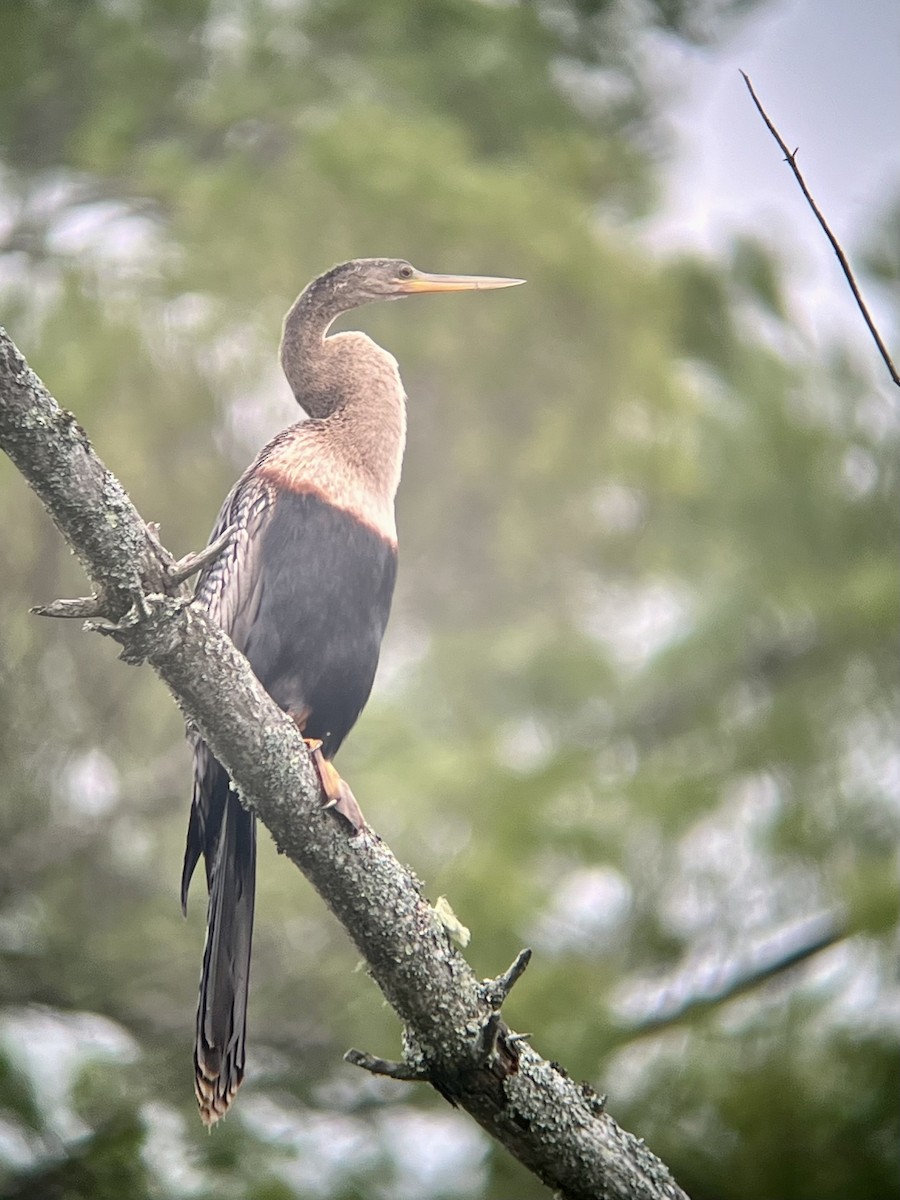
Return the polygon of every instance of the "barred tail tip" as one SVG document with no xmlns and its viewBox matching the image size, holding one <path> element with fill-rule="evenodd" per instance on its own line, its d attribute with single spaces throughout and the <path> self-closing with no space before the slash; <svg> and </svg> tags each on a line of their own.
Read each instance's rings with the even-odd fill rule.
<svg viewBox="0 0 900 1200">
<path fill-rule="evenodd" d="M 195 1066 L 195 1094 L 199 1109 L 200 1118 L 205 1126 L 211 1127 L 227 1113 L 242 1081 L 242 1074 L 233 1081 L 226 1085 L 219 1075 L 208 1075 L 198 1062 Z"/>
</svg>

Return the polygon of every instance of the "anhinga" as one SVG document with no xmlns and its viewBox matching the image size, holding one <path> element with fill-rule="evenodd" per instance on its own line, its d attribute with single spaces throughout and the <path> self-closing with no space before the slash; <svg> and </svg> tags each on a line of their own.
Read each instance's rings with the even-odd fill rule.
<svg viewBox="0 0 900 1200">
<path fill-rule="evenodd" d="M 396 578 L 397 548 L 394 506 L 405 441 L 405 396 L 395 359 L 362 332 L 327 333 L 338 315 L 371 302 L 418 294 L 510 287 L 521 279 L 424 274 L 403 260 L 363 259 L 341 264 L 314 280 L 300 295 L 285 318 L 280 354 L 283 370 L 298 402 L 308 415 L 268 443 L 225 499 L 210 541 L 232 526 L 231 542 L 199 577 L 195 597 L 246 656 L 264 688 L 295 721 L 312 751 L 326 805 L 334 807 L 358 830 L 363 820 L 353 795 L 330 762 L 369 699 Z M 255 818 L 242 807 L 225 771 L 202 740 L 195 744 L 194 785 L 181 888 L 182 906 L 199 856 L 204 856 L 209 902 L 194 1051 L 197 1097 L 203 1122 L 211 1125 L 225 1113 L 244 1075 L 246 1015 L 255 891 Z"/>
</svg>

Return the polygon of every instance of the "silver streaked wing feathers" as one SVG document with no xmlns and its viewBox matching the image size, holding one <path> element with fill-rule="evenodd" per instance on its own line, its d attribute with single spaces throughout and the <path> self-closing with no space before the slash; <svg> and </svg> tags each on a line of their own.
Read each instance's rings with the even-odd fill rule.
<svg viewBox="0 0 900 1200">
<path fill-rule="evenodd" d="M 225 500 L 210 538 L 211 542 L 230 526 L 236 528 L 233 537 L 220 554 L 201 574 L 195 592 L 195 600 L 206 608 L 212 619 L 231 637 L 238 650 L 245 650 L 248 636 L 259 607 L 262 581 L 259 535 L 271 512 L 274 501 L 274 490 L 268 482 L 256 476 L 244 476 Z"/>
</svg>

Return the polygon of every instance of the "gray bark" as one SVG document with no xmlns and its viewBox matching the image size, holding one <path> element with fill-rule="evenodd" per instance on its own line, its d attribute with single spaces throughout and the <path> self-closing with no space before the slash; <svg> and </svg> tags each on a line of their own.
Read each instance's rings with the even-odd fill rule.
<svg viewBox="0 0 900 1200">
<path fill-rule="evenodd" d="M 663 1165 L 637 1138 L 619 1128 L 604 1110 L 604 1100 L 510 1032 L 498 1014 L 511 980 L 478 981 L 422 893 L 422 886 L 370 828 L 352 836 L 342 822 L 321 809 L 316 776 L 295 726 L 273 703 L 230 641 L 187 596 L 174 561 L 156 541 L 119 483 L 98 458 L 74 417 L 59 407 L 0 328 L 0 444 L 29 482 L 87 571 L 97 597 L 96 616 L 88 625 L 117 639 L 126 662 L 149 662 L 169 688 L 187 720 L 197 727 L 228 770 L 245 805 L 267 826 L 276 844 L 306 876 L 345 927 L 383 993 L 404 1023 L 404 1063 L 391 1065 L 358 1053 L 350 1061 L 402 1078 L 427 1080 L 454 1104 L 464 1109 L 545 1183 L 570 1200 L 688 1200 Z M 95 605 L 86 604 L 58 615 L 83 615 Z"/>
</svg>

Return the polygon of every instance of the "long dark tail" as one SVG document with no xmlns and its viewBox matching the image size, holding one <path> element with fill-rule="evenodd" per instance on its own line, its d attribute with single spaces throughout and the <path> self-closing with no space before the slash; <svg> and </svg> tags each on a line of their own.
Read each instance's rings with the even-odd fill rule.
<svg viewBox="0 0 900 1200">
<path fill-rule="evenodd" d="M 189 832 L 182 893 L 184 900 L 190 874 L 201 850 L 205 857 L 209 897 L 206 935 L 198 1003 L 195 1051 L 195 1090 L 203 1122 L 210 1126 L 225 1114 L 244 1076 L 247 1006 L 255 895 L 256 819 L 242 807 L 221 766 L 212 759 L 198 781 Z"/>
</svg>

